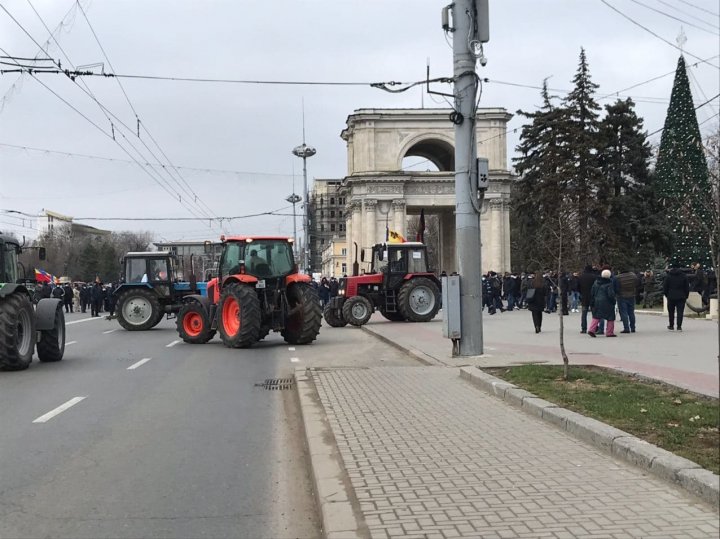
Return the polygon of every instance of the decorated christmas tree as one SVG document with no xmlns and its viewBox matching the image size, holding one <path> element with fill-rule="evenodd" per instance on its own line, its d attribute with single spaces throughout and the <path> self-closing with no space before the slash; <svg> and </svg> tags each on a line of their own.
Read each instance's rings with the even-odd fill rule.
<svg viewBox="0 0 720 539">
<path fill-rule="evenodd" d="M 657 193 L 664 208 L 673 237 L 673 250 L 669 260 L 686 268 L 693 262 L 699 262 L 706 266 L 710 264 L 710 252 L 707 228 L 701 224 L 708 219 L 706 202 L 710 194 L 707 163 L 703 151 L 702 143 L 684 59 L 681 55 L 678 62 L 669 106 L 663 130 L 655 172 Z"/>
</svg>

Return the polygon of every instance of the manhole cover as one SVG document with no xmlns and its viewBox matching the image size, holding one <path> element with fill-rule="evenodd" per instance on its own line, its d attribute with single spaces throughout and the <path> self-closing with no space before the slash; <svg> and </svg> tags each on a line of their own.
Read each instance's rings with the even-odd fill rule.
<svg viewBox="0 0 720 539">
<path fill-rule="evenodd" d="M 265 381 L 256 383 L 255 386 L 257 387 L 261 387 L 268 390 L 281 390 L 292 389 L 294 382 L 293 378 L 277 378 L 273 379 L 266 379 Z"/>
</svg>

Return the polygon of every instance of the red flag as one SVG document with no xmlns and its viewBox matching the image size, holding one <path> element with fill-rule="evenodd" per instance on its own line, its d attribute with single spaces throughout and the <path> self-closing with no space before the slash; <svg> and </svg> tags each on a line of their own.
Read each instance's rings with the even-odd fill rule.
<svg viewBox="0 0 720 539">
<path fill-rule="evenodd" d="M 425 222 L 424 209 L 425 208 L 422 208 L 421 211 L 418 229 L 418 233 L 416 237 L 416 240 L 424 243 Z"/>
</svg>

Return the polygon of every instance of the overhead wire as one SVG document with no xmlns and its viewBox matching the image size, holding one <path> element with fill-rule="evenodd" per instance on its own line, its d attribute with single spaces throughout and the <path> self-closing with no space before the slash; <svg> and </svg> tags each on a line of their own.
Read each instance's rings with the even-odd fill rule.
<svg viewBox="0 0 720 539">
<path fill-rule="evenodd" d="M 674 16 L 663 11 L 655 8 L 644 3 L 639 0 L 629 0 L 632 2 L 645 8 L 687 25 L 693 27 L 702 31 L 716 35 L 720 35 L 717 30 L 713 31 L 699 26 L 695 24 L 690 22 Z"/>
<path fill-rule="evenodd" d="M 698 21 L 702 23 L 710 26 L 713 28 L 717 28 L 717 26 L 711 23 L 707 22 L 707 20 L 701 18 L 691 14 L 684 10 L 671 3 L 664 0 L 657 0 L 659 3 L 676 10 L 686 16 Z"/>
<path fill-rule="evenodd" d="M 698 56 L 689 52 L 667 40 L 661 36 L 624 13 L 612 5 L 606 0 L 599 0 L 605 5 L 633 24 L 641 28 L 670 46 L 678 50 L 687 55 L 697 59 L 719 70 L 720 66 L 716 65 L 704 60 Z"/>
<path fill-rule="evenodd" d="M 70 79 L 98 105 L 108 121 L 111 125 L 112 133 L 110 136 L 113 140 L 119 146 L 157 183 L 174 198 L 177 196 L 178 202 L 192 214 L 198 216 L 204 212 L 198 212 L 186 203 L 183 203 L 181 195 L 172 187 L 170 183 L 159 175 L 156 177 L 151 174 L 116 140 L 114 125 L 109 116 L 111 116 L 121 125 L 132 132 L 130 128 L 100 102 L 83 81 L 84 88 L 72 78 Z M 0 7 L 31 40 L 49 57 L 48 53 L 45 49 L 13 15 L 0 3 Z M 71 66 L 73 65 L 71 61 L 30 1 L 31 0 L 27 0 L 33 10 L 41 21 L 43 25 L 50 34 L 50 38 L 46 43 L 52 40 L 57 44 L 61 52 L 65 57 Z M 143 158 L 142 153 L 125 135 L 120 129 L 118 132 L 136 153 Z M 141 138 L 141 142 L 152 156 L 159 162 L 157 157 Z M 54 62 L 59 68 L 60 68 L 59 62 Z M 79 112 L 75 107 L 71 107 L 77 112 Z M 33 73 L 30 74 L 37 80 Z M 79 2 L 76 4 L 81 8 Z M 66 104 L 70 104 L 69 103 L 63 99 Z M 60 96 L 53 91 L 56 96 Z M 100 130 L 107 135 L 104 130 Z M 7 51 L 2 50 L 7 54 Z M 84 114 L 83 117 L 87 118 Z"/>
<path fill-rule="evenodd" d="M 720 14 L 716 12 L 711 11 L 704 8 L 696 5 L 686 0 L 678 0 L 681 2 L 689 6 L 699 10 L 710 14 L 716 16 L 720 16 Z"/>
</svg>

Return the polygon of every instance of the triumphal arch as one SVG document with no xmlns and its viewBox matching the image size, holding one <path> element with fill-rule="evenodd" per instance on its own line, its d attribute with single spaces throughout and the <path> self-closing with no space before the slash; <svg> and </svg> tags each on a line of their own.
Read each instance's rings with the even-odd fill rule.
<svg viewBox="0 0 720 539">
<path fill-rule="evenodd" d="M 408 215 L 418 215 L 423 209 L 426 217 L 431 214 L 438 215 L 439 227 L 439 271 L 456 272 L 455 247 L 454 125 L 449 118 L 451 109 L 359 109 L 349 116 L 341 136 L 347 143 L 348 175 L 342 180 L 347 202 L 346 210 L 347 267 L 351 268 L 354 261 L 354 244 L 366 248 L 385 240 L 386 227 L 407 237 Z M 483 271 L 509 271 L 511 265 L 509 210 L 512 177 L 507 165 L 506 126 L 512 115 L 502 108 L 482 108 L 478 110 L 476 126 L 477 155 L 489 159 L 490 186 L 486 193 L 481 216 L 482 252 Z M 407 157 L 419 157 L 433 164 L 436 170 L 422 172 L 403 170 L 403 160 Z M 360 264 L 361 269 L 369 269 L 369 263 Z"/>
</svg>

